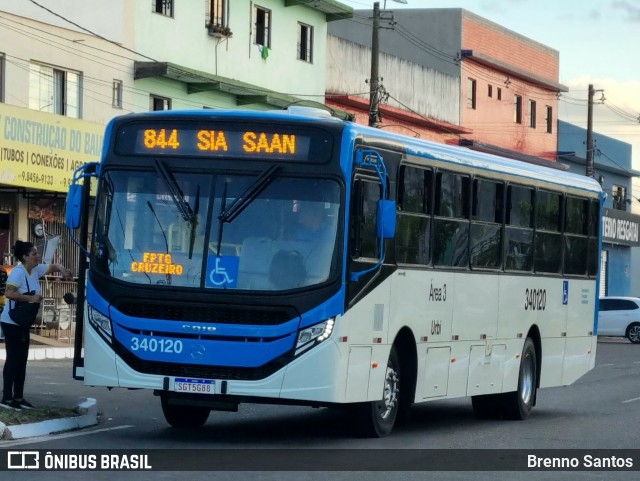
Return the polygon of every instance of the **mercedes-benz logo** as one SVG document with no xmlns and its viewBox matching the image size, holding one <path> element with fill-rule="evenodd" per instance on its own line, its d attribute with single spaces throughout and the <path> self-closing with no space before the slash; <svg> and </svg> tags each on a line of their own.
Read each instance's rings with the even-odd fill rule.
<svg viewBox="0 0 640 481">
<path fill-rule="evenodd" d="M 206 350 L 204 346 L 200 344 L 196 344 L 192 349 L 190 353 L 191 358 L 196 359 L 200 359 L 204 358 Z"/>
</svg>

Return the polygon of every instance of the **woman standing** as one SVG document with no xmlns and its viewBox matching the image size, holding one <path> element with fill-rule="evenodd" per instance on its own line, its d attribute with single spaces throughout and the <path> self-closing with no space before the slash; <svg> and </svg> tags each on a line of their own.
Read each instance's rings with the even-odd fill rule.
<svg viewBox="0 0 640 481">
<path fill-rule="evenodd" d="M 14 246 L 14 256 L 20 263 L 12 270 L 7 279 L 5 293 L 7 304 L 0 317 L 5 338 L 6 359 L 3 371 L 3 393 L 0 407 L 14 409 L 32 408 L 32 404 L 25 400 L 23 395 L 30 339 L 30 326 L 20 326 L 11 319 L 10 311 L 16 301 L 35 303 L 40 303 L 42 299 L 39 279 L 45 275 L 55 272 L 61 272 L 64 277 L 70 277 L 71 272 L 60 264 L 40 264 L 36 247 L 31 243 L 18 240 Z"/>
</svg>

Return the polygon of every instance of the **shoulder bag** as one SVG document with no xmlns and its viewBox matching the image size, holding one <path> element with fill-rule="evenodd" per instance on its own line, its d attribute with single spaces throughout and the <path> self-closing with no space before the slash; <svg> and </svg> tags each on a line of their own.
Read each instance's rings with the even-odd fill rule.
<svg viewBox="0 0 640 481">
<path fill-rule="evenodd" d="M 12 306 L 9 312 L 9 316 L 18 326 L 29 328 L 35 323 L 37 314 L 40 306 L 40 303 L 22 301 L 15 301 L 11 300 Z M 25 275 L 25 280 L 28 292 L 24 295 L 34 295 L 36 292 L 31 290 L 28 282 L 26 272 Z"/>
</svg>

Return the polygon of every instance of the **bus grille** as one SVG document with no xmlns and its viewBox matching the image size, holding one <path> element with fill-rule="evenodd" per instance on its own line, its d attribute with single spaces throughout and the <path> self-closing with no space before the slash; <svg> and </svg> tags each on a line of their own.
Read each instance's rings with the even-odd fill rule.
<svg viewBox="0 0 640 481">
<path fill-rule="evenodd" d="M 293 359 L 292 353 L 287 353 L 262 366 L 254 368 L 180 364 L 142 360 L 127 350 L 120 344 L 116 342 L 115 351 L 132 369 L 142 373 L 165 376 L 223 380 L 246 380 L 251 381 L 264 379 L 279 370 Z"/>
<path fill-rule="evenodd" d="M 294 310 L 282 308 L 278 309 L 249 309 L 245 307 L 226 307 L 202 305 L 181 305 L 173 303 L 169 304 L 158 303 L 148 304 L 141 302 L 124 302 L 115 303 L 115 307 L 123 313 L 129 316 L 141 318 L 169 320 L 183 322 L 197 322 L 223 324 L 254 325 L 280 325 L 298 316 Z"/>
</svg>

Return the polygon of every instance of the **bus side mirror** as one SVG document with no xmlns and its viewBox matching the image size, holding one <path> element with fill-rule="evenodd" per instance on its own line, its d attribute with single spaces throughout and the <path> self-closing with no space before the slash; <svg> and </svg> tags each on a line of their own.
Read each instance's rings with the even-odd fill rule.
<svg viewBox="0 0 640 481">
<path fill-rule="evenodd" d="M 66 203 L 65 220 L 66 227 L 70 229 L 77 229 L 80 225 L 80 219 L 82 208 L 82 192 L 83 186 L 79 184 L 71 184 L 69 187 Z"/>
<path fill-rule="evenodd" d="M 396 202 L 392 200 L 379 200 L 377 207 L 377 236 L 382 239 L 389 239 L 395 237 L 396 223 Z"/>
</svg>

